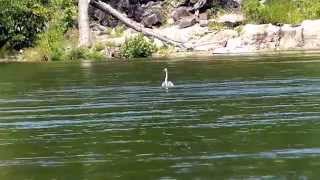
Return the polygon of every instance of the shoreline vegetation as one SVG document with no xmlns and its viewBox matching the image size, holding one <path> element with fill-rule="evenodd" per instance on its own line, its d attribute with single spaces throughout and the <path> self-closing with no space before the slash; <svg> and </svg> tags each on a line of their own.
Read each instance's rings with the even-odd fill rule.
<svg viewBox="0 0 320 180">
<path fill-rule="evenodd" d="M 109 4 L 127 17 L 139 23 L 157 33 L 182 44 L 187 48 L 183 49 L 173 46 L 155 38 L 149 38 L 141 33 L 127 27 L 120 21 L 102 10 L 89 5 L 88 13 L 90 20 L 90 33 L 92 42 L 90 47 L 78 47 L 79 32 L 78 27 L 78 2 L 73 0 L 22 0 L 18 2 L 13 2 L 9 0 L 1 0 L 0 15 L 0 58 L 8 58 L 12 61 L 50 61 L 85 60 L 104 60 L 114 58 L 121 58 L 128 59 L 140 57 L 178 57 L 228 55 L 271 54 L 299 52 L 306 53 L 320 51 L 320 2 L 316 0 L 196 0 L 187 0 L 139 1 L 127 4 L 122 1 L 100 1 Z"/>
</svg>

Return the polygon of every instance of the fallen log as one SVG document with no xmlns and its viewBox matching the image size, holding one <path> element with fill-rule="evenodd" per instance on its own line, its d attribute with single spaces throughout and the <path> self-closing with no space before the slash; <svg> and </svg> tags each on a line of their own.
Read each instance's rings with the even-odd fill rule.
<svg viewBox="0 0 320 180">
<path fill-rule="evenodd" d="M 109 5 L 99 0 L 91 0 L 90 3 L 93 6 L 112 15 L 113 16 L 118 19 L 127 26 L 135 30 L 144 34 L 144 35 L 158 39 L 165 43 L 170 44 L 177 47 L 184 49 L 187 49 L 187 47 L 183 45 L 183 43 L 173 40 L 156 32 L 151 29 L 146 28 L 141 24 L 134 21 L 130 19 L 123 14 L 118 11 Z"/>
</svg>

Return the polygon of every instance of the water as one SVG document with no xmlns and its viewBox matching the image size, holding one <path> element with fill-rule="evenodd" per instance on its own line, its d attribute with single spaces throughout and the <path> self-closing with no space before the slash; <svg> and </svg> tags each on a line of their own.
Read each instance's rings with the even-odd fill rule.
<svg viewBox="0 0 320 180">
<path fill-rule="evenodd" d="M 53 63 L 0 64 L 0 180 L 87 179 L 251 179 L 317 179 L 320 175 L 320 57 L 315 55 L 305 56 L 285 55 L 287 56 L 231 57 L 187 59 L 183 61 L 143 60 L 137 62 Z M 177 86 L 167 92 L 160 88 L 164 66 L 169 68 L 169 77 Z"/>
</svg>

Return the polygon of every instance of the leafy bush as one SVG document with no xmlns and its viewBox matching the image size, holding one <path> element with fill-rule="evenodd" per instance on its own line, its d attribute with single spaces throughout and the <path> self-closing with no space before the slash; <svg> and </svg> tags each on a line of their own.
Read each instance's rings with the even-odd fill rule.
<svg viewBox="0 0 320 180">
<path fill-rule="evenodd" d="M 38 60 L 40 56 L 40 59 L 46 61 L 50 60 L 55 61 L 61 60 L 65 58 L 66 53 L 66 49 L 73 45 L 70 39 L 66 40 L 66 36 L 65 34 L 69 28 L 73 26 L 76 15 L 76 8 L 73 3 L 73 0 L 54 0 L 49 3 L 46 8 L 50 11 L 50 15 L 48 15 L 48 20 L 46 23 L 46 31 L 36 34 L 37 39 L 34 44 L 34 48 L 27 50 L 29 51 L 33 50 L 37 52 L 37 56 L 33 58 L 29 56 L 27 57 Z"/>
<path fill-rule="evenodd" d="M 61 60 L 61 57 L 64 50 L 64 34 L 61 28 L 53 27 L 51 28 L 50 28 L 45 32 L 39 35 L 39 38 L 37 42 L 36 43 L 36 48 L 38 48 L 44 56 L 43 55 L 43 60 L 52 60 L 54 61 Z"/>
<path fill-rule="evenodd" d="M 247 17 L 248 21 L 258 23 L 270 23 L 274 24 L 281 23 L 285 23 L 296 24 L 301 22 L 306 19 L 313 19 L 320 18 L 320 0 L 267 0 L 264 5 L 260 3 L 259 0 L 245 0 L 244 3 L 243 9 Z"/>
<path fill-rule="evenodd" d="M 33 41 L 36 39 L 38 33 L 42 31 L 45 27 L 45 23 L 48 19 L 48 14 L 41 1 L 33 0 L 35 1 L 29 0 L 21 0 L 17 1 L 7 0 L 1 0 L 0 11 L 0 48 L 6 44 L 10 47 L 16 49 L 20 49 L 27 46 L 31 46 Z"/>
<path fill-rule="evenodd" d="M 141 34 L 140 34 L 136 36 L 125 41 L 125 42 L 120 48 L 120 54 L 122 57 L 129 58 L 146 57 L 151 56 L 154 51 L 155 53 L 156 48 L 154 44 L 149 40 L 145 39 L 143 35 Z"/>
<path fill-rule="evenodd" d="M 39 33 L 48 28 L 53 24 L 59 23 L 57 27 L 61 28 L 65 32 L 69 27 L 73 26 L 76 13 L 76 7 L 73 0 L 54 0 L 50 1 L 46 0 L 21 0 L 17 1 L 7 0 L 1 0 L 0 11 L 0 48 L 5 45 L 11 48 L 18 50 L 22 48 L 32 46 L 38 37 Z"/>
</svg>

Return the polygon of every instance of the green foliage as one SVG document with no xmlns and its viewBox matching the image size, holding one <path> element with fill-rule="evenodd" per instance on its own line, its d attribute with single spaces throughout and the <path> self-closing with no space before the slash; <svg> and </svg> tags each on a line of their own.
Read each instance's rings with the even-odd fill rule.
<svg viewBox="0 0 320 180">
<path fill-rule="evenodd" d="M 125 43 L 121 46 L 120 51 L 121 56 L 127 58 L 128 58 L 147 57 L 152 55 L 153 52 L 155 52 L 156 48 L 154 44 L 149 40 L 145 39 L 143 35 L 141 34 L 138 35 L 125 41 Z"/>
<path fill-rule="evenodd" d="M 320 0 L 267 0 L 265 4 L 261 4 L 258 0 L 245 0 L 244 3 L 243 9 L 247 17 L 248 21 L 258 23 L 270 23 L 274 24 L 281 23 L 285 23 L 296 24 L 301 22 L 306 19 L 313 19 L 320 18 Z"/>
<path fill-rule="evenodd" d="M 121 37 L 126 29 L 126 27 L 122 25 L 120 25 L 114 28 L 108 28 L 105 33 L 107 34 L 112 38 Z"/>
<path fill-rule="evenodd" d="M 6 44 L 10 47 L 16 49 L 20 49 L 27 46 L 30 46 L 36 38 L 37 34 L 45 28 L 45 23 L 48 19 L 48 14 L 49 14 L 43 6 L 43 2 L 35 0 L 34 1 L 30 0 L 21 0 L 17 1 L 7 0 L 1 0 L 0 4 L 0 48 Z"/>
<path fill-rule="evenodd" d="M 37 61 L 40 58 L 40 60 L 47 61 L 49 60 L 56 61 L 64 59 L 66 54 L 66 50 L 72 46 L 73 46 L 69 38 L 67 41 L 65 35 L 69 28 L 73 26 L 76 15 L 76 8 L 73 3 L 73 0 L 54 0 L 47 4 L 46 8 L 51 14 L 47 16 L 48 20 L 46 23 L 46 31 L 36 34 L 37 39 L 34 44 L 35 44 L 34 51 L 38 52 L 36 58 Z M 27 58 L 35 59 L 31 57 Z"/>
<path fill-rule="evenodd" d="M 96 49 L 79 48 L 73 48 L 68 51 L 67 51 L 65 55 L 63 56 L 65 60 L 73 60 L 71 61 L 78 60 L 104 60 L 105 58 L 105 57 L 102 52 L 98 51 L 94 50 Z"/>
<path fill-rule="evenodd" d="M 225 28 L 225 27 L 222 23 L 214 22 L 210 22 L 208 25 L 208 27 L 210 30 L 219 31 Z"/>
<path fill-rule="evenodd" d="M 64 50 L 64 34 L 63 29 L 53 26 L 54 27 L 47 29 L 49 30 L 39 35 L 39 39 L 36 43 L 36 47 L 44 54 L 43 60 L 52 60 L 54 61 L 61 60 L 60 57 L 61 57 Z"/>
<path fill-rule="evenodd" d="M 54 0 L 50 1 L 46 0 L 21 0 L 17 1 L 7 0 L 1 0 L 0 11 L 0 47 L 5 45 L 18 50 L 22 48 L 32 46 L 34 42 L 38 37 L 39 33 L 48 28 L 53 24 L 59 21 L 59 26 L 64 32 L 73 25 L 76 13 L 76 7 L 74 4 L 73 0 Z"/>
<path fill-rule="evenodd" d="M 172 53 L 175 52 L 175 47 L 171 46 L 164 44 L 166 45 L 164 45 L 161 47 L 157 49 L 157 54 L 161 56 L 168 56 Z"/>
</svg>

